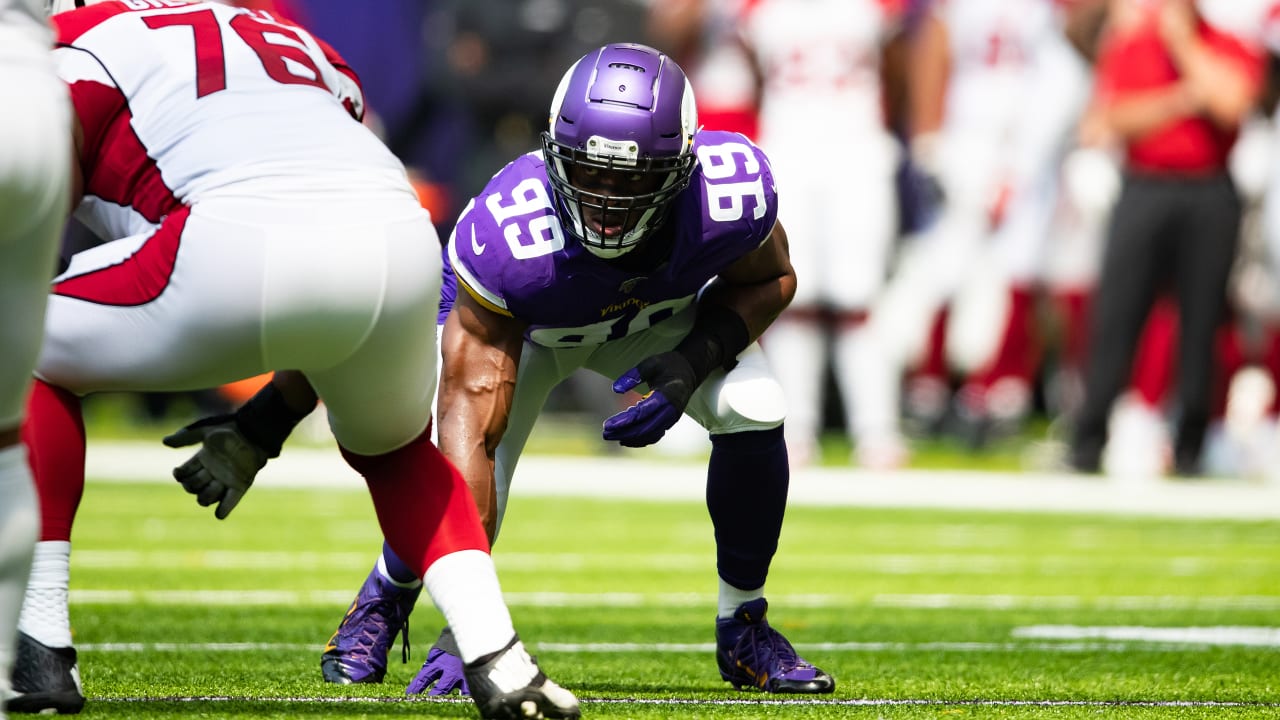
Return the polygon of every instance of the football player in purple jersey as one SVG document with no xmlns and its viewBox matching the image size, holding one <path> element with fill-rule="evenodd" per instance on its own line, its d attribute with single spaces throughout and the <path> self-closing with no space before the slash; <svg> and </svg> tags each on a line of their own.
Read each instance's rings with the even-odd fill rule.
<svg viewBox="0 0 1280 720">
<path fill-rule="evenodd" d="M 781 530 L 790 479 L 782 427 L 786 403 L 755 341 L 792 299 L 796 286 L 769 164 L 764 154 L 741 134 L 698 129 L 694 97 L 683 72 L 671 59 L 646 45 L 611 44 L 590 52 L 568 70 L 555 94 L 541 150 L 514 159 L 465 208 L 446 247 L 445 288 L 440 309 L 442 366 L 438 408 L 439 446 L 465 475 L 491 539 L 498 534 L 516 464 L 550 390 L 574 370 L 585 367 L 613 380 L 614 392 L 648 391 L 636 404 L 603 421 L 603 438 L 632 448 L 654 444 L 685 413 L 704 426 L 712 439 L 706 495 L 717 544 L 719 596 L 715 626 L 719 672 L 730 684 L 776 693 L 824 693 L 834 691 L 833 677 L 803 659 L 766 619 L 765 583 Z M 321 658 L 324 679 L 337 683 L 381 682 L 394 637 L 402 632 L 422 584 L 386 547 Z M 446 628 L 407 693 L 467 690 Z M 217 452 L 204 446 L 196 457 Z"/>
</svg>

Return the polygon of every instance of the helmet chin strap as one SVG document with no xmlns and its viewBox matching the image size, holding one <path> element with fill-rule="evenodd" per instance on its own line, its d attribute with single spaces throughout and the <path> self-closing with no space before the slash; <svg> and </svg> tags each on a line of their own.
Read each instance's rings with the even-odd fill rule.
<svg viewBox="0 0 1280 720">
<path fill-rule="evenodd" d="M 623 235 L 621 242 L 628 242 L 634 238 L 636 240 L 625 245 L 607 246 L 599 234 L 586 228 L 582 222 L 578 213 L 573 214 L 573 225 L 579 237 L 588 238 L 591 242 L 581 242 L 583 247 L 595 256 L 604 259 L 614 259 L 631 252 L 642 245 L 641 238 L 649 229 L 648 225 L 655 213 L 655 209 L 651 208 L 644 211 L 636 225 L 633 229 Z"/>
</svg>

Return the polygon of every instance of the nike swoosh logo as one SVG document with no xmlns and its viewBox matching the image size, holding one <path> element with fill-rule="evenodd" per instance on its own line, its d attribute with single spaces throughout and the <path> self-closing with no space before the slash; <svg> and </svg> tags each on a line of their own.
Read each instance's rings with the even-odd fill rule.
<svg viewBox="0 0 1280 720">
<path fill-rule="evenodd" d="M 478 242 L 477 240 L 475 226 L 471 225 L 471 246 L 475 255 L 481 255 L 487 246 Z"/>
</svg>

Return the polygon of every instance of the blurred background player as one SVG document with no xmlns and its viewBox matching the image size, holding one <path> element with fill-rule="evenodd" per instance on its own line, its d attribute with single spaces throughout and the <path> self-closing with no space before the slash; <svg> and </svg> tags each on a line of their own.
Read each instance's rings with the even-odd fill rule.
<svg viewBox="0 0 1280 720">
<path fill-rule="evenodd" d="M 779 214 L 787 226 L 793 264 L 800 279 L 795 299 L 761 341 L 788 400 L 787 442 L 792 464 L 800 467 L 818 458 L 827 367 L 831 365 L 858 464 L 875 469 L 898 468 L 908 455 L 898 429 L 898 383 L 883 347 L 868 333 L 867 312 L 884 283 L 898 226 L 895 179 L 900 149 L 887 128 L 882 80 L 884 49 L 902 28 L 904 0 L 755 0 L 743 4 L 737 31 L 757 74 L 759 113 L 758 141 L 769 156 L 780 185 Z"/>
<path fill-rule="evenodd" d="M 438 425 L 441 447 L 465 473 L 491 538 L 499 531 L 517 462 L 550 391 L 580 367 L 612 379 L 614 392 L 652 391 L 604 422 L 602 438 L 632 448 L 655 444 L 686 412 L 710 433 L 712 448 L 707 471 L 707 505 L 716 534 L 719 589 L 715 631 L 720 676 L 733 685 L 780 693 L 833 692 L 834 679 L 802 658 L 766 620 L 765 583 L 781 530 L 789 482 L 782 395 L 755 340 L 791 298 L 795 285 L 784 232 L 776 220 L 776 195 L 766 156 L 739 134 L 698 129 L 695 99 L 683 72 L 670 58 L 645 45 L 611 44 L 589 53 L 569 69 L 554 96 L 543 150 L 521 156 L 501 170 L 465 210 L 449 243 L 441 313 L 443 356 Z M 417 599 L 418 579 L 387 547 L 324 652 L 323 677 L 337 683 L 381 682 L 388 654 Z M 406 692 L 467 690 L 448 628 Z M 276 436 L 288 435 L 290 424 L 279 423 Z M 207 442 L 199 453 L 219 455 Z"/>
<path fill-rule="evenodd" d="M 1083 403 L 1072 440 L 1070 462 L 1076 469 L 1092 473 L 1101 469 L 1112 406 L 1129 379 L 1136 344 L 1157 296 L 1168 287 L 1177 303 L 1178 428 L 1172 451 L 1172 466 L 1179 475 L 1199 475 L 1202 449 L 1210 412 L 1215 334 L 1226 316 L 1228 277 L 1236 257 L 1242 206 L 1226 164 L 1241 124 L 1259 97 L 1265 67 L 1261 50 L 1214 22 L 1216 2 L 1201 3 L 1204 13 L 1190 0 L 1113 0 L 1097 69 L 1097 98 L 1091 110 L 1092 120 L 1125 151 L 1125 172 L 1121 192 L 1112 214 L 1091 316 Z"/>
<path fill-rule="evenodd" d="M 930 431 L 938 431 L 951 406 L 951 373 L 963 377 L 953 414 L 970 445 L 981 448 L 995 425 L 1018 425 L 1030 411 L 1036 358 L 1032 330 L 1035 292 L 1056 199 L 1058 164 L 1087 91 L 1087 70 L 1065 37 L 1051 0 L 935 0 L 911 41 L 909 73 L 909 139 L 911 168 L 936 188 L 937 208 L 933 221 L 907 239 L 890 280 L 871 315 L 874 328 L 906 378 L 906 412 Z"/>
<path fill-rule="evenodd" d="M 32 563 L 32 555 L 39 528 L 38 508 L 26 451 L 19 432 L 42 335 L 49 280 L 55 266 L 58 237 L 67 211 L 71 162 L 70 113 L 65 87 L 55 74 L 48 52 L 52 38 L 40 0 L 0 0 L 0 83 L 15 101 L 14 112 L 7 113 L 0 129 L 0 308 L 5 313 L 0 324 L 0 463 L 0 718 L 9 701 L 21 706 L 22 698 L 9 698 L 19 611 Z"/>
<path fill-rule="evenodd" d="M 1257 189 L 1261 194 L 1254 217 L 1250 262 L 1240 274 L 1236 296 L 1246 321 L 1242 324 L 1238 373 L 1226 377 L 1221 435 L 1226 451 L 1217 456 L 1221 461 L 1215 469 L 1280 483 L 1280 108 L 1276 107 L 1280 99 L 1280 0 L 1266 0 L 1261 12 L 1262 22 L 1250 25 L 1261 31 L 1261 39 L 1268 51 L 1270 64 L 1269 83 L 1259 111 L 1269 151 L 1261 154 L 1265 157 L 1265 182 Z M 1253 378 L 1253 387 L 1235 384 L 1244 372 Z"/>
<path fill-rule="evenodd" d="M 650 5 L 646 29 L 654 45 L 675 59 L 685 70 L 698 100 L 699 120 L 704 128 L 737 132 L 749 138 L 758 137 L 758 116 L 757 112 L 758 78 L 737 30 L 747 0 L 661 0 Z"/>
<path fill-rule="evenodd" d="M 287 367 L 325 401 L 331 428 L 347 462 L 365 478 L 385 540 L 420 577 L 454 631 L 476 703 L 483 717 L 510 717 L 522 712 L 577 718 L 577 699 L 547 679 L 516 637 L 488 551 L 489 544 L 463 478 L 430 441 L 431 404 L 435 389 L 434 320 L 440 284 L 439 241 L 398 160 L 361 122 L 362 98 L 357 78 L 336 53 L 297 26 L 264 12 L 213 4 L 103 3 L 55 15 L 57 72 L 70 87 L 78 162 L 77 217 L 107 242 L 73 257 L 68 270 L 55 279 L 24 435 L 30 447 L 44 525 L 37 558 L 49 571 L 33 578 L 23 605 L 21 641 L 32 653 L 14 674 L 34 711 L 77 711 L 82 703 L 67 610 L 71 527 L 84 486 L 85 438 L 79 397 L 97 391 L 180 390 L 207 387 Z M 280 447 L 253 443 L 265 422 L 301 419 L 300 403 L 274 383 L 237 413 L 188 430 L 242 466 L 261 467 Z M 225 516 L 244 493 L 226 469 L 199 456 L 175 473 L 182 484 Z"/>
</svg>

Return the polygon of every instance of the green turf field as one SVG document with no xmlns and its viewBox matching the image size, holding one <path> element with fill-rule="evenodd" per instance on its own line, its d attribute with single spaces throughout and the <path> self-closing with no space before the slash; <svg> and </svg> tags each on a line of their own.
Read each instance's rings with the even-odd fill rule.
<svg viewBox="0 0 1280 720">
<path fill-rule="evenodd" d="M 719 679 L 712 653 L 715 577 L 711 528 L 702 504 L 514 497 L 495 556 L 518 629 L 550 675 L 579 695 L 587 718 L 1280 718 L 1280 523 L 799 507 L 791 508 L 770 582 L 771 618 L 809 659 L 837 676 L 835 695 L 812 698 L 771 697 L 733 690 Z M 402 690 L 419 667 L 442 622 L 425 597 L 411 625 L 412 659 L 401 665 L 397 645 L 386 684 L 341 688 L 320 682 L 319 651 L 374 561 L 380 542 L 367 496 L 361 491 L 256 488 L 227 521 L 217 521 L 175 485 L 90 482 L 73 539 L 72 612 L 90 718 L 330 718 L 475 717 L 470 703 L 405 698 Z"/>
</svg>

